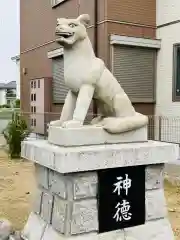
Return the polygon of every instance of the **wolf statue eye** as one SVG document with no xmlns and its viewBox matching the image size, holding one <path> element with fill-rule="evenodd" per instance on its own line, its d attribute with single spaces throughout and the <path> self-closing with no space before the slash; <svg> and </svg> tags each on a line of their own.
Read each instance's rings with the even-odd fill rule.
<svg viewBox="0 0 180 240">
<path fill-rule="evenodd" d="M 72 28 L 76 27 L 77 25 L 73 23 L 71 23 L 68 25 Z"/>
</svg>

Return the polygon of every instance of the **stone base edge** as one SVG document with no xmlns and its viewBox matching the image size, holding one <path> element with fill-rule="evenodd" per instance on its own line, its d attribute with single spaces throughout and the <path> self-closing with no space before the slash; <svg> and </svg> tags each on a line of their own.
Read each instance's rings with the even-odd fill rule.
<svg viewBox="0 0 180 240">
<path fill-rule="evenodd" d="M 175 144 L 166 143 L 162 142 L 150 141 L 142 143 L 116 144 L 92 145 L 94 146 L 64 147 L 56 146 L 47 142 L 49 141 L 41 140 L 37 140 L 33 141 L 26 141 L 22 142 L 21 149 L 21 157 L 37 163 L 43 166 L 47 167 L 60 173 L 66 173 L 81 172 L 92 171 L 102 169 L 133 166 L 142 165 L 149 165 L 156 164 L 165 163 L 173 161 L 178 158 L 179 154 L 179 146 Z"/>
<path fill-rule="evenodd" d="M 166 240 L 164 239 L 170 240 L 174 240 L 174 235 L 170 224 L 168 219 L 166 218 L 158 220 L 146 222 L 146 224 L 139 226 L 111 232 L 101 234 L 93 233 L 84 234 L 73 236 L 66 236 L 59 233 L 53 229 L 51 225 L 49 225 L 43 221 L 40 217 L 33 213 L 31 213 L 27 223 L 23 231 L 21 236 L 23 240 L 62 240 L 60 239 L 75 240 L 107 240 L 111 239 L 126 240 Z"/>
<path fill-rule="evenodd" d="M 48 132 L 48 141 L 49 143 L 61 146 L 82 146 L 89 145 L 110 144 L 124 143 L 141 142 L 146 142 L 147 140 L 147 126 L 144 127 L 139 129 L 119 134 L 110 134 L 107 132 L 101 127 L 89 126 L 85 126 L 81 128 L 76 128 L 68 129 L 60 127 L 52 126 L 50 126 Z"/>
</svg>

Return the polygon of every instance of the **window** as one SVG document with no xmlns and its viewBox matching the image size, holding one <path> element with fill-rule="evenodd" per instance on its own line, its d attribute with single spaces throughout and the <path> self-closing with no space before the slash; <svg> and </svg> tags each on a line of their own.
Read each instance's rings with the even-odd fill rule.
<svg viewBox="0 0 180 240">
<path fill-rule="evenodd" d="M 36 113 L 36 106 L 31 106 L 31 113 Z"/>
<path fill-rule="evenodd" d="M 36 127 L 36 119 L 34 119 L 34 127 Z"/>
<path fill-rule="evenodd" d="M 174 44 L 173 49 L 173 101 L 180 101 L 180 43 L 178 44 Z"/>
<path fill-rule="evenodd" d="M 35 94 L 31 94 L 31 99 L 32 103 L 34 101 L 36 101 L 36 92 Z"/>
<path fill-rule="evenodd" d="M 31 88 L 33 88 L 33 81 L 31 81 Z"/>
<path fill-rule="evenodd" d="M 31 126 L 35 125 L 34 124 L 34 119 L 31 119 Z"/>
<path fill-rule="evenodd" d="M 40 80 L 38 80 L 38 88 L 40 88 Z"/>
<path fill-rule="evenodd" d="M 127 94 L 132 102 L 134 103 L 155 102 L 155 92 L 156 70 L 156 60 L 157 50 L 153 48 L 149 48 L 136 46 L 118 45 L 114 45 L 112 59 L 113 57 L 113 62 L 112 66 L 113 72 L 118 82 L 122 85 L 124 90 Z"/>
<path fill-rule="evenodd" d="M 65 86 L 64 75 L 64 61 L 63 56 L 61 56 L 52 59 L 52 74 L 53 78 L 52 85 L 52 99 L 54 104 L 60 104 L 64 103 L 64 101 L 68 92 L 68 89 L 66 85 Z"/>
<path fill-rule="evenodd" d="M 53 8 L 54 7 L 63 2 L 67 0 L 51 0 L 51 4 Z"/>
<path fill-rule="evenodd" d="M 34 88 L 36 88 L 36 81 L 34 81 Z"/>
<path fill-rule="evenodd" d="M 36 127 L 36 119 L 32 118 L 31 121 L 31 125 L 32 127 Z"/>
</svg>

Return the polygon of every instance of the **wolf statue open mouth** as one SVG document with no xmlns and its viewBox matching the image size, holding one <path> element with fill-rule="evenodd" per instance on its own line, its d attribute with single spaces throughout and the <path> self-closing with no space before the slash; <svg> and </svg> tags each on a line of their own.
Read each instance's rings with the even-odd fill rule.
<svg viewBox="0 0 180 240">
<path fill-rule="evenodd" d="M 57 31 L 56 33 L 57 39 L 56 40 L 57 42 L 63 40 L 63 39 L 67 39 L 73 36 L 74 34 L 75 33 L 65 32 L 61 32 Z"/>
<path fill-rule="evenodd" d="M 58 37 L 68 38 L 74 35 L 74 33 L 66 32 L 61 32 L 57 31 L 56 34 L 57 38 Z"/>
</svg>

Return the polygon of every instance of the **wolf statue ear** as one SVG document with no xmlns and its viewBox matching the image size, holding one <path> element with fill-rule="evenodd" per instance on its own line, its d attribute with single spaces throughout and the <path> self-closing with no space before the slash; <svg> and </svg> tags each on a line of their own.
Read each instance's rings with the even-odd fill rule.
<svg viewBox="0 0 180 240">
<path fill-rule="evenodd" d="M 87 27 L 90 23 L 90 16 L 87 14 L 83 14 L 81 15 L 77 18 L 81 23 Z"/>
</svg>

